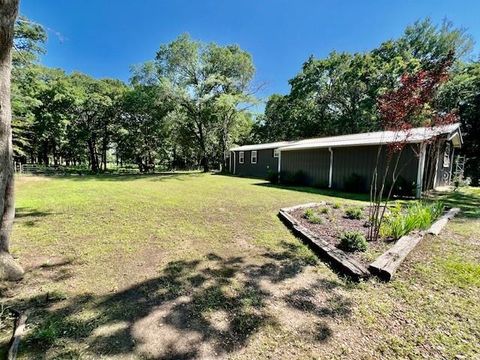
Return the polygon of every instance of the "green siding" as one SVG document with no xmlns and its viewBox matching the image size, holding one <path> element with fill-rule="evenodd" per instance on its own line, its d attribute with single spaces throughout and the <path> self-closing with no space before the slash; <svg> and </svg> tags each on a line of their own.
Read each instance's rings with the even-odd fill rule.
<svg viewBox="0 0 480 360">
<path fill-rule="evenodd" d="M 345 182 L 352 174 L 356 174 L 364 178 L 364 191 L 367 191 L 375 168 L 378 150 L 378 146 L 355 146 L 351 147 L 341 147 L 333 148 L 333 164 L 332 187 L 338 189 L 343 189 Z M 299 171 L 303 171 L 307 175 L 309 185 L 327 186 L 329 178 L 330 157 L 330 153 L 328 149 L 308 149 L 304 150 L 283 151 L 281 154 L 281 171 L 293 174 Z M 413 184 L 416 180 L 417 175 L 418 159 L 416 153 L 413 149 L 418 149 L 417 145 L 409 145 L 403 150 L 398 167 L 401 171 L 401 176 L 408 182 Z M 386 162 L 386 148 L 382 148 L 379 164 L 379 174 L 383 174 Z"/>
<path fill-rule="evenodd" d="M 293 174 L 299 171 L 304 172 L 308 177 L 307 182 L 311 185 L 319 185 L 321 184 L 328 185 L 329 170 L 330 162 L 330 154 L 328 149 L 309 149 L 305 150 L 285 151 L 281 152 L 281 171 Z"/>
<path fill-rule="evenodd" d="M 265 149 L 263 150 L 257 150 L 257 163 L 252 165 L 251 160 L 251 151 L 244 151 L 244 164 L 239 164 L 239 151 L 234 151 L 236 164 L 235 169 L 235 175 L 249 177 L 266 178 L 270 170 L 276 172 L 278 169 L 278 158 L 273 158 L 273 149 Z M 233 157 L 232 159 L 232 171 L 233 169 Z"/>
</svg>

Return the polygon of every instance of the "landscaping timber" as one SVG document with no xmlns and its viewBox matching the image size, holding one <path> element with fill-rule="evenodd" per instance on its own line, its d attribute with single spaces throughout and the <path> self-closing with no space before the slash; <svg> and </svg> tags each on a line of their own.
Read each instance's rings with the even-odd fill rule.
<svg viewBox="0 0 480 360">
<path fill-rule="evenodd" d="M 432 224 L 430 228 L 427 231 L 428 234 L 436 235 L 440 235 L 439 234 L 444 227 L 448 222 L 450 220 L 461 210 L 458 208 L 451 208 L 449 211 Z"/>
<path fill-rule="evenodd" d="M 311 203 L 288 208 L 282 208 L 279 213 L 279 216 L 286 225 L 298 236 L 303 240 L 318 254 L 325 258 L 332 266 L 355 280 L 358 280 L 367 278 L 371 275 L 364 266 L 354 259 L 349 256 L 343 251 L 333 246 L 329 243 L 314 234 L 309 230 L 303 226 L 289 214 L 290 211 L 301 208 L 307 208 L 324 204 Z"/>
<path fill-rule="evenodd" d="M 461 209 L 456 208 L 452 208 L 433 224 L 431 226 L 426 232 L 419 232 L 414 234 L 410 234 L 402 237 L 386 252 L 376 259 L 369 267 L 369 271 L 383 280 L 390 281 L 393 277 L 397 269 L 407 256 L 423 238 L 426 233 L 436 235 L 438 235 L 448 221 L 454 217 Z"/>
</svg>

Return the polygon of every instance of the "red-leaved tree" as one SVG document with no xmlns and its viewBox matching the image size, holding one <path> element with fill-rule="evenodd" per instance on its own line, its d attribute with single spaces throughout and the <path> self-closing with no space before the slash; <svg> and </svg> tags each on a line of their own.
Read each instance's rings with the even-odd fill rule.
<svg viewBox="0 0 480 360">
<path fill-rule="evenodd" d="M 377 157 L 377 163 L 372 178 L 370 194 L 370 218 L 371 224 L 369 235 L 369 240 L 377 240 L 386 209 L 396 183 L 407 163 L 399 167 L 402 152 L 409 142 L 410 130 L 415 127 L 425 127 L 427 131 L 439 126 L 450 124 L 458 120 L 455 112 L 445 113 L 437 111 L 433 105 L 438 87 L 448 79 L 449 71 L 453 61 L 453 52 L 445 58 L 429 67 L 429 70 L 421 70 L 412 74 L 405 73 L 401 77 L 398 88 L 388 92 L 379 97 L 377 106 L 382 127 L 384 130 L 393 132 L 394 141 L 387 144 L 385 150 L 385 163 L 382 174 L 379 174 L 380 162 L 383 146 L 379 146 Z M 438 154 L 438 146 L 429 146 L 430 151 L 429 158 L 433 157 Z M 388 188 L 386 188 L 386 180 L 391 177 Z M 433 142 L 437 140 L 434 135 L 429 141 Z"/>
</svg>

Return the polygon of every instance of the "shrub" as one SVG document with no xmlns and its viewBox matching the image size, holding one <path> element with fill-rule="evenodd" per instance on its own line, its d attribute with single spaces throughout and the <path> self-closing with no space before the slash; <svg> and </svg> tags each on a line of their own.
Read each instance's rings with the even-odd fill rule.
<svg viewBox="0 0 480 360">
<path fill-rule="evenodd" d="M 293 176 L 293 180 L 295 185 L 307 185 L 308 183 L 308 176 L 304 171 L 300 170 L 296 172 L 295 172 Z"/>
<path fill-rule="evenodd" d="M 318 181 L 313 184 L 313 187 L 321 189 L 327 189 L 329 184 L 328 185 L 328 181 L 322 180 Z"/>
<path fill-rule="evenodd" d="M 363 213 L 362 208 L 358 207 L 351 207 L 347 209 L 345 213 L 346 217 L 350 219 L 355 219 L 359 220 L 363 217 Z"/>
<path fill-rule="evenodd" d="M 315 224 L 319 224 L 323 223 L 323 221 L 321 217 L 312 209 L 306 209 L 304 213 L 304 218 L 311 223 Z"/>
<path fill-rule="evenodd" d="M 269 170 L 268 171 L 267 175 L 267 179 L 270 183 L 274 184 L 278 184 L 279 177 L 279 173 L 277 171 Z"/>
<path fill-rule="evenodd" d="M 329 212 L 329 208 L 327 207 L 321 207 L 319 210 L 320 213 L 323 214 L 328 214 Z"/>
<path fill-rule="evenodd" d="M 340 238 L 340 247 L 347 251 L 365 251 L 368 245 L 364 234 L 359 231 L 347 231 L 342 234 Z"/>
<path fill-rule="evenodd" d="M 443 213 L 444 207 L 443 203 L 439 202 L 430 203 L 420 202 L 416 202 L 411 204 L 404 209 L 402 209 L 398 204 L 385 219 L 380 230 L 380 235 L 383 237 L 389 237 L 396 241 L 401 237 L 416 229 L 426 229 Z"/>
<path fill-rule="evenodd" d="M 366 187 L 366 181 L 365 177 L 362 176 L 355 173 L 352 173 L 351 175 L 347 177 L 344 181 L 344 190 L 348 192 L 353 192 L 355 193 L 364 191 Z"/>
<path fill-rule="evenodd" d="M 395 183 L 393 189 L 392 193 L 395 195 L 400 196 L 410 197 L 415 195 L 415 183 L 413 182 L 408 182 L 405 178 L 400 176 Z M 389 188 L 391 184 L 387 184 L 387 188 Z"/>
</svg>

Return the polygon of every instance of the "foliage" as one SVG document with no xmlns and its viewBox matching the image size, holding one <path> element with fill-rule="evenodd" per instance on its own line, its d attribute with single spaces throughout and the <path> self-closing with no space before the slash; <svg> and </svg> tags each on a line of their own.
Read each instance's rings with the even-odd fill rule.
<svg viewBox="0 0 480 360">
<path fill-rule="evenodd" d="M 366 251 L 368 244 L 364 234 L 359 231 L 347 231 L 342 233 L 340 237 L 340 243 L 339 245 L 343 250 L 352 252 L 355 251 Z"/>
<path fill-rule="evenodd" d="M 269 169 L 267 173 L 267 179 L 270 183 L 275 184 L 277 184 L 279 180 L 279 175 L 278 171 L 274 171 L 270 169 Z"/>
<path fill-rule="evenodd" d="M 366 186 L 366 181 L 365 177 L 355 173 L 353 173 L 347 177 L 344 182 L 344 190 L 348 192 L 354 192 L 352 193 L 362 192 L 365 190 Z"/>
<path fill-rule="evenodd" d="M 401 237 L 416 229 L 425 230 L 443 213 L 444 207 L 443 203 L 439 201 L 430 203 L 422 202 L 414 202 L 403 209 L 399 203 L 390 210 L 390 214 L 387 215 L 383 224 L 380 230 L 380 236 L 387 238 L 392 238 L 393 240 L 397 240 Z"/>
<path fill-rule="evenodd" d="M 308 208 L 310 209 L 306 209 L 304 213 L 304 218 L 308 220 L 310 223 L 315 224 L 321 224 L 323 223 L 323 219 L 313 210 L 315 209 Z"/>
<path fill-rule="evenodd" d="M 299 74 L 290 80 L 291 92 L 285 96 L 276 94 L 270 97 L 266 105 L 265 114 L 254 127 L 255 137 L 262 141 L 274 141 L 313 137 L 338 135 L 379 130 L 383 128 L 377 111 L 378 97 L 395 89 L 398 85 L 398 79 L 404 74 L 414 74 L 418 72 L 429 71 L 449 54 L 454 54 L 452 61 L 456 64 L 470 53 L 473 43 L 471 38 L 463 29 L 455 28 L 448 20 L 436 26 L 430 19 L 425 19 L 408 26 L 400 38 L 384 42 L 378 47 L 369 52 L 352 54 L 333 52 L 323 59 L 317 59 L 311 56 L 304 63 Z M 442 103 L 435 103 L 435 109 L 442 110 Z"/>
<path fill-rule="evenodd" d="M 360 207 L 349 207 L 345 212 L 345 216 L 350 219 L 354 219 L 358 220 L 362 219 L 363 215 L 363 209 Z"/>
</svg>

